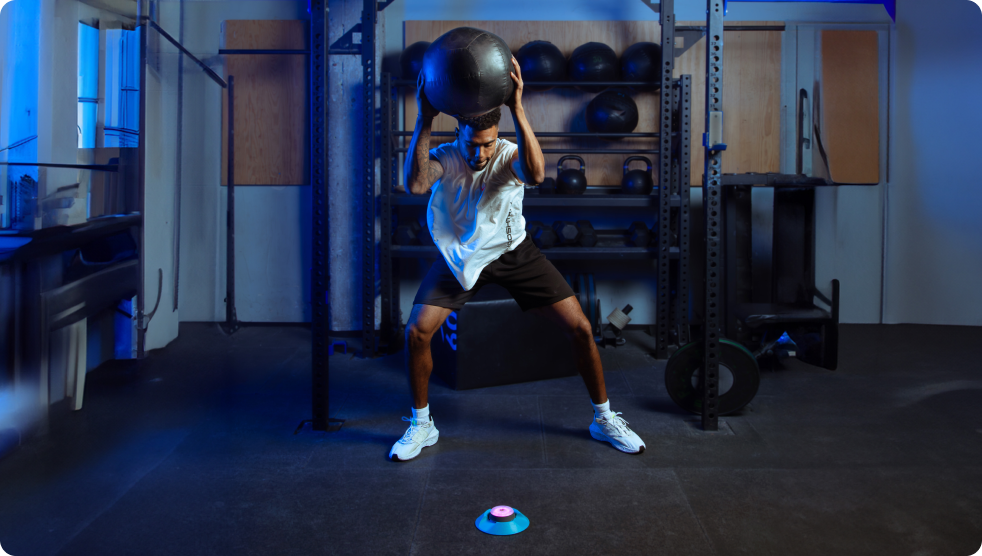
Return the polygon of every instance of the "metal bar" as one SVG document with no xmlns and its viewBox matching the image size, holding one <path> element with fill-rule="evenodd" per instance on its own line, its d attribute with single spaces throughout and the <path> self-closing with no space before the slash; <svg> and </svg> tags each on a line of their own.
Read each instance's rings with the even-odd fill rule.
<svg viewBox="0 0 982 556">
<path fill-rule="evenodd" d="M 679 194 L 680 198 L 679 215 L 679 230 L 678 295 L 680 323 L 679 340 L 680 346 L 690 342 L 689 333 L 689 280 L 690 219 L 691 151 L 691 113 L 692 75 L 683 75 L 681 79 L 680 124 L 680 131 L 681 137 L 679 154 L 680 164 L 680 181 Z"/>
<path fill-rule="evenodd" d="M 619 246 L 615 247 L 555 247 L 541 250 L 547 259 L 584 260 L 651 259 L 657 257 L 657 250 L 652 248 L 628 247 Z M 442 256 L 437 248 L 432 246 L 406 246 L 392 245 L 392 251 L 393 257 L 403 258 L 438 257 Z"/>
<path fill-rule="evenodd" d="M 312 184 L 244 184 L 236 183 L 235 187 L 239 188 L 246 187 L 308 187 Z"/>
<path fill-rule="evenodd" d="M 219 49 L 218 54 L 221 55 L 310 55 L 310 51 L 305 49 L 303 50 L 279 49 Z"/>
<path fill-rule="evenodd" d="M 376 276 L 375 267 L 376 251 L 375 240 L 375 92 L 375 27 L 377 4 L 376 0 L 364 0 L 361 23 L 362 27 L 363 103 L 363 200 L 362 295 L 363 306 L 362 323 L 363 357 L 368 358 L 374 357 L 377 352 L 377 336 L 375 332 L 375 280 Z"/>
<path fill-rule="evenodd" d="M 227 83 L 212 70 L 177 41 L 170 36 L 167 32 L 152 20 L 148 20 L 151 27 L 158 31 L 164 38 L 170 42 L 184 54 L 197 64 L 211 79 L 224 88 L 227 88 Z"/>
<path fill-rule="evenodd" d="M 650 154 L 655 155 L 660 154 L 661 150 L 647 150 L 643 149 L 639 150 L 623 149 L 541 149 L 542 154 L 633 154 Z M 404 153 L 408 152 L 408 148 L 397 148 L 392 150 L 395 153 Z"/>
<path fill-rule="evenodd" d="M 176 183 L 174 233 L 174 276 L 173 299 L 173 311 L 179 311 L 180 277 L 181 204 L 183 180 L 183 158 L 182 154 L 183 144 L 183 109 L 184 55 L 178 58 L 177 128 L 176 155 Z M 180 39 L 184 40 L 184 18 L 180 17 L 179 34 Z M 183 17 L 183 2 L 179 6 Z"/>
<path fill-rule="evenodd" d="M 704 358 L 700 383 L 703 396 L 702 425 L 705 431 L 718 431 L 718 387 L 719 365 L 722 351 L 721 336 L 721 313 L 724 306 L 720 284 L 724 278 L 720 255 L 723 249 L 721 227 L 721 196 L 722 152 L 713 148 L 711 133 L 713 112 L 723 113 L 723 0 L 707 0 L 707 49 L 706 110 L 704 143 L 706 147 L 703 202 L 706 228 L 706 301 L 704 335 Z"/>
<path fill-rule="evenodd" d="M 769 173 L 765 174 L 749 173 L 743 174 L 725 174 L 721 176 L 720 181 L 722 186 L 743 186 L 750 185 L 760 187 L 792 187 L 796 188 L 834 185 L 838 185 L 829 182 L 823 178 L 811 177 L 801 174 L 791 174 Z"/>
<path fill-rule="evenodd" d="M 669 253 L 677 253 L 678 245 L 679 211 L 675 199 L 680 199 L 679 194 L 681 176 L 680 171 L 679 150 L 681 141 L 675 142 L 673 140 L 671 185 L 666 192 L 663 188 L 663 193 L 668 193 L 673 206 L 670 210 L 671 217 L 669 223 L 670 233 L 668 237 Z M 669 345 L 679 345 L 678 332 L 680 320 L 677 291 L 679 274 L 677 260 L 669 265 L 668 340 Z M 671 89 L 671 96 L 673 108 L 673 129 L 678 128 L 681 123 L 678 109 L 681 94 L 680 87 L 674 85 Z"/>
<path fill-rule="evenodd" d="M 0 148 L 0 152 L 16 148 L 20 146 L 31 142 L 37 139 L 37 135 L 32 135 L 34 136 L 27 137 L 23 139 L 18 140 L 4 148 Z"/>
<path fill-rule="evenodd" d="M 570 138 L 582 137 L 587 138 L 655 138 L 660 137 L 660 133 L 597 133 L 575 132 L 535 132 L 535 138 L 555 137 Z M 397 137 L 411 137 L 414 133 L 410 131 L 393 131 L 390 132 L 390 136 Z M 451 137 L 455 136 L 455 132 L 432 132 L 430 137 Z M 516 132 L 506 132 L 498 132 L 498 137 L 516 137 Z"/>
<path fill-rule="evenodd" d="M 326 62 L 327 58 L 326 0 L 311 0 L 309 73 L 310 99 L 309 143 L 310 155 L 312 249 L 311 268 L 311 316 L 312 346 L 311 383 L 312 429 L 316 431 L 339 430 L 340 422 L 332 426 L 329 408 L 329 376 L 328 353 L 330 326 L 330 306 L 328 302 L 330 288 L 329 255 L 330 238 L 329 221 L 329 189 L 326 185 L 328 179 L 327 152 L 327 127 L 329 115 L 328 97 L 329 75 Z"/>
<path fill-rule="evenodd" d="M 139 108 L 137 172 L 139 182 L 138 187 L 137 199 L 140 214 L 144 216 L 144 225 L 140 226 L 138 237 L 139 241 L 140 272 L 138 288 L 136 313 L 137 319 L 137 359 L 145 358 L 145 338 L 146 326 L 144 313 L 145 309 L 145 291 L 146 259 L 145 255 L 146 237 L 145 217 L 146 213 L 146 197 L 145 193 L 146 183 L 146 89 L 147 54 L 147 26 L 138 26 L 140 30 L 140 45 Z M 137 2 L 137 21 L 142 21 L 142 10 L 143 2 Z"/>
<path fill-rule="evenodd" d="M 392 340 L 395 346 L 400 345 L 404 340 L 401 310 L 400 292 L 398 279 L 392 278 L 391 289 Z M 399 163 L 399 157 L 392 151 L 399 140 L 389 136 L 388 140 L 389 148 L 389 154 L 387 159 L 389 170 L 389 175 L 386 181 L 393 187 L 388 189 L 388 218 L 391 227 L 391 202 L 394 188 L 398 185 L 401 165 Z M 386 128 L 387 132 L 393 131 L 393 126 L 399 125 L 395 122 L 400 122 L 399 113 L 399 90 L 392 86 L 392 76 L 389 75 L 388 87 L 384 91 L 389 100 L 389 116 L 390 122 Z M 390 266 L 390 271 L 395 272 L 394 268 Z"/>
<path fill-rule="evenodd" d="M 551 194 L 538 194 L 533 187 L 527 190 L 523 200 L 523 206 L 557 207 L 657 207 L 659 199 L 657 193 L 649 195 L 625 195 L 620 193 L 620 185 L 615 186 L 606 186 L 588 187 L 588 193 L 583 195 Z M 391 196 L 390 204 L 398 206 L 426 206 L 430 198 L 429 194 L 417 195 L 398 193 Z M 599 189 L 607 189 L 612 190 L 607 193 L 589 194 Z"/>
<path fill-rule="evenodd" d="M 130 228 L 142 226 L 143 218 L 142 214 L 130 214 L 122 216 L 116 215 L 98 217 L 83 223 L 70 226 L 62 233 L 51 235 L 39 230 L 28 234 L 38 236 L 29 243 L 21 247 L 3 259 L 3 263 L 7 264 L 21 260 L 25 260 L 53 255 L 81 247 L 86 244 Z"/>
<path fill-rule="evenodd" d="M 668 358 L 670 314 L 670 234 L 671 208 L 672 156 L 661 156 L 659 160 L 659 185 L 660 189 L 658 213 L 658 231 L 655 239 L 658 255 L 657 267 L 656 326 L 656 357 L 661 359 Z M 660 152 L 672 153 L 672 94 L 664 94 L 663 87 L 658 112 L 659 129 L 662 133 L 660 140 Z M 673 52 L 675 47 L 675 23 L 674 0 L 662 0 L 659 16 L 662 34 L 662 52 Z M 674 83 L 673 75 L 675 62 L 675 56 L 664 56 L 661 68 L 663 84 Z"/>
<path fill-rule="evenodd" d="M 745 254 L 740 248 L 740 234 L 745 232 L 744 228 L 748 215 L 744 213 L 743 190 L 735 188 L 721 188 L 722 221 L 721 226 L 723 240 L 722 245 L 722 263 L 720 268 L 724 278 L 722 282 L 721 305 L 723 307 L 721 328 L 722 336 L 741 340 L 741 331 L 736 316 L 736 310 L 738 303 L 738 284 L 743 277 L 741 269 L 745 263 Z"/>
<path fill-rule="evenodd" d="M 0 162 L 0 165 L 13 166 L 43 167 L 58 168 L 79 169 L 108 172 L 118 172 L 119 164 L 99 165 L 67 164 L 45 163 L 13 162 Z"/>
<path fill-rule="evenodd" d="M 381 235 L 379 242 L 379 264 L 382 312 L 381 317 L 380 333 L 385 343 L 391 345 L 394 338 L 395 316 L 395 309 L 393 305 L 393 290 L 392 261 L 390 249 L 391 243 L 392 214 L 390 201 L 392 188 L 392 166 L 393 160 L 391 130 L 394 122 L 391 109 L 391 74 L 383 73 L 381 77 L 382 82 L 380 99 L 381 105 L 381 165 L 383 185 L 380 192 L 381 200 Z"/>
<path fill-rule="evenodd" d="M 235 307 L 235 256 L 234 233 L 235 212 L 234 201 L 234 76 L 228 75 L 227 92 L 228 97 L 227 106 L 228 132 L 227 145 L 227 217 L 226 225 L 227 229 L 226 254 L 226 320 L 224 324 L 225 333 L 232 334 L 239 328 Z"/>
<path fill-rule="evenodd" d="M 538 81 L 534 82 L 530 81 L 524 81 L 525 85 L 535 86 L 564 87 L 637 87 L 660 86 L 661 82 L 631 81 Z M 393 81 L 393 86 L 417 86 L 416 80 L 399 79 Z M 665 83 L 674 82 L 674 79 L 664 80 Z M 527 92 L 533 93 L 536 91 L 528 91 Z"/>
<path fill-rule="evenodd" d="M 785 25 L 767 25 L 763 26 L 759 25 L 724 25 L 724 31 L 785 31 Z M 676 31 L 704 31 L 708 28 L 704 26 L 677 26 Z"/>
</svg>

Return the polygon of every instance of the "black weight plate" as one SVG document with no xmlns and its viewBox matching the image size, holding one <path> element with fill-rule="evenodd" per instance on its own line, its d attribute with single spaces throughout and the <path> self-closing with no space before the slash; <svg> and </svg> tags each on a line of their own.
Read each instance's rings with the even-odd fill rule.
<svg viewBox="0 0 982 556">
<path fill-rule="evenodd" d="M 752 400 L 758 391 L 760 380 L 759 368 L 753 354 L 737 342 L 723 338 L 718 387 L 718 415 L 726 415 L 740 410 Z M 696 414 L 702 414 L 702 394 L 697 387 L 698 379 L 702 369 L 704 354 L 703 341 L 696 341 L 685 345 L 674 353 L 666 364 L 665 381 L 667 390 L 673 401 L 683 409 Z"/>
</svg>

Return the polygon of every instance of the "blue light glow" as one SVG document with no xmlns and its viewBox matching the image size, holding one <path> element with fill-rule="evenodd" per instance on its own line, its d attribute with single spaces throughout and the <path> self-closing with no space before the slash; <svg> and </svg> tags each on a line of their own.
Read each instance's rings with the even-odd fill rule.
<svg viewBox="0 0 982 556">
<path fill-rule="evenodd" d="M 892 19 L 896 20 L 896 0 L 724 0 L 724 16 L 728 12 L 728 2 L 812 2 L 858 4 L 882 4 Z"/>
</svg>

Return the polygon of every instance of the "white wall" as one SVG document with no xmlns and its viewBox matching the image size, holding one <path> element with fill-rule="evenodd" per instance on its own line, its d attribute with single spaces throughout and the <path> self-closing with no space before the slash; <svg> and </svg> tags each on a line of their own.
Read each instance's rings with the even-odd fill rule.
<svg viewBox="0 0 982 556">
<path fill-rule="evenodd" d="M 226 188 L 220 186 L 222 129 L 221 104 L 225 92 L 185 60 L 184 161 L 181 201 L 180 286 L 180 317 L 182 321 L 220 321 L 225 319 L 225 296 Z M 301 322 L 309 320 L 309 187 L 236 188 L 236 295 L 237 315 L 240 320 L 256 322 Z M 222 76 L 222 60 L 218 55 L 221 21 L 228 19 L 307 19 L 306 2 L 275 1 L 197 1 L 184 3 L 183 45 Z M 188 127 L 193 125 L 197 132 L 189 133 Z M 167 29 L 173 37 L 178 31 Z"/>
<path fill-rule="evenodd" d="M 144 278 L 144 314 L 148 315 L 157 308 L 148 325 L 145 340 L 146 351 L 164 347 L 178 336 L 179 314 L 173 305 L 176 275 L 174 238 L 177 230 L 176 216 L 178 137 L 177 107 L 179 98 L 178 77 L 179 51 L 156 31 L 147 29 L 147 61 L 145 85 L 145 146 L 144 239 L 143 252 Z M 180 21 L 180 4 L 168 4 L 158 14 L 158 20 L 163 28 L 171 28 Z M 159 306 L 157 302 L 158 290 L 160 294 Z"/>
<path fill-rule="evenodd" d="M 77 27 L 78 11 L 75 2 L 65 2 L 53 0 L 40 0 L 40 29 L 38 75 L 37 156 L 39 161 L 75 164 L 77 159 Z M 78 171 L 69 169 L 40 168 L 39 199 L 56 191 L 58 187 L 77 183 Z"/>
<path fill-rule="evenodd" d="M 898 7 L 898 19 L 895 32 L 892 97 L 890 186 L 888 190 L 886 270 L 884 322 L 982 325 L 982 289 L 977 285 L 982 272 L 982 185 L 976 165 L 981 145 L 977 134 L 982 125 L 982 109 L 977 102 L 982 85 L 982 14 L 977 6 L 967 0 L 934 0 L 930 2 L 907 2 Z"/>
</svg>

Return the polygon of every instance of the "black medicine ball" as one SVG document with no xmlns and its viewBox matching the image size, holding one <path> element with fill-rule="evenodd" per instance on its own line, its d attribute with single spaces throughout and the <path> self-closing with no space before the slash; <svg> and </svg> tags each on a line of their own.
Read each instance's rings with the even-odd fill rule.
<svg viewBox="0 0 982 556">
<path fill-rule="evenodd" d="M 616 54 L 609 46 L 602 43 L 590 42 L 576 48 L 568 59 L 567 72 L 571 80 L 584 82 L 595 81 L 619 81 L 618 62 Z M 581 90 L 596 92 L 603 90 L 605 86 L 579 86 Z"/>
<path fill-rule="evenodd" d="M 659 44 L 650 42 L 640 42 L 632 45 L 625 50 L 620 59 L 620 71 L 621 79 L 625 81 L 632 81 L 657 82 L 650 86 L 635 87 L 639 90 L 653 90 L 659 87 L 661 82 L 661 48 Z"/>
<path fill-rule="evenodd" d="M 631 97 L 620 91 L 610 90 L 597 95 L 587 106 L 585 117 L 588 130 L 594 133 L 629 133 L 634 131 L 638 124 L 639 118 L 637 105 Z"/>
<path fill-rule="evenodd" d="M 422 71 L 426 96 L 434 108 L 453 117 L 472 118 L 486 113 L 502 105 L 513 93 L 515 84 L 510 75 L 513 70 L 511 59 L 512 55 L 506 42 L 492 33 L 471 27 L 460 27 L 447 32 L 432 43 L 424 54 Z"/>
<path fill-rule="evenodd" d="M 540 40 L 530 42 L 521 47 L 515 56 L 520 66 L 523 80 L 527 85 L 535 82 L 552 81 L 563 81 L 567 80 L 566 67 L 566 59 L 558 47 L 547 41 Z M 548 90 L 553 87 L 537 87 L 529 86 L 529 90 Z"/>
<path fill-rule="evenodd" d="M 403 79 L 409 79 L 413 80 L 417 79 L 422 67 L 422 62 L 424 53 L 431 43 L 424 41 L 419 41 L 407 47 L 400 56 L 400 63 Z"/>
</svg>

